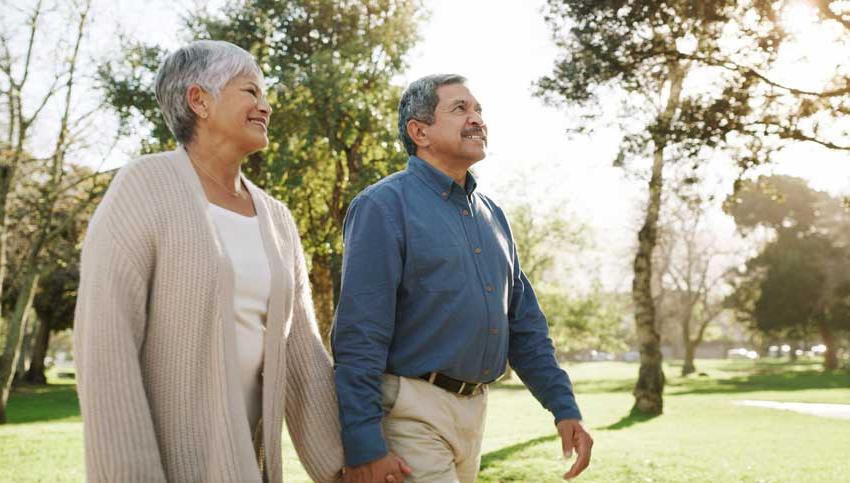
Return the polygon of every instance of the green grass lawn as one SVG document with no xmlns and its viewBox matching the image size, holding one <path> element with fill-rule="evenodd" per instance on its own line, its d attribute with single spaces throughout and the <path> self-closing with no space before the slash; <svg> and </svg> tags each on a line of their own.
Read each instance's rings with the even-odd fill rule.
<svg viewBox="0 0 850 483">
<path fill-rule="evenodd" d="M 748 399 L 807 402 L 850 403 L 850 374 L 845 372 L 822 374 L 817 364 L 737 361 L 698 361 L 697 368 L 704 374 L 678 378 L 678 365 L 667 366 L 668 381 L 664 416 L 650 419 L 628 417 L 633 398 L 630 394 L 637 368 L 636 364 L 595 362 L 568 365 L 588 427 L 595 440 L 593 464 L 577 481 L 602 482 L 850 482 L 850 420 L 827 419 L 795 413 L 734 405 L 734 400 Z M 9 424 L 0 427 L 0 482 L 52 481 L 79 481 L 83 480 L 81 424 L 73 384 L 50 377 L 51 385 L 45 388 L 27 388 L 14 393 L 9 404 Z M 560 442 L 555 438 L 552 419 L 519 383 L 511 382 L 495 386 L 490 394 L 480 482 L 535 482 L 558 481 L 570 464 L 560 457 Z M 295 458 L 291 445 L 284 447 L 285 480 L 294 482 L 309 481 Z"/>
</svg>

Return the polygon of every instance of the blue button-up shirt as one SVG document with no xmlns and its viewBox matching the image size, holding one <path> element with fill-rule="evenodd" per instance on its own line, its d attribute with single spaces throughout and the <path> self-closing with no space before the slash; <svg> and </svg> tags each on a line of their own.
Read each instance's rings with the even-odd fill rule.
<svg viewBox="0 0 850 483">
<path fill-rule="evenodd" d="M 465 188 L 418 157 L 411 156 L 406 170 L 398 172 L 367 188 L 352 201 L 344 225 L 344 251 L 341 288 L 332 338 L 342 435 L 347 465 L 353 466 L 377 459 L 388 453 L 382 434 L 381 377 L 384 372 L 412 378 L 434 371 L 468 382 L 491 382 L 504 372 L 507 360 L 534 395 L 558 420 L 581 418 L 567 374 L 557 364 L 546 321 L 529 282 L 521 270 L 510 228 L 503 211 L 489 198 L 475 191 L 476 181 L 470 173 Z"/>
</svg>

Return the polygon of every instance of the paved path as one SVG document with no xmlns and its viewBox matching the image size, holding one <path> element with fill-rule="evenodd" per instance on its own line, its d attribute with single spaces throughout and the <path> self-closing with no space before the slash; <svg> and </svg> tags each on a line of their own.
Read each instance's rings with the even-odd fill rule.
<svg viewBox="0 0 850 483">
<path fill-rule="evenodd" d="M 795 402 L 783 402 L 759 400 L 739 400 L 733 402 L 741 405 L 791 411 L 803 413 L 823 417 L 845 419 L 850 420 L 850 404 L 803 403 Z"/>
</svg>

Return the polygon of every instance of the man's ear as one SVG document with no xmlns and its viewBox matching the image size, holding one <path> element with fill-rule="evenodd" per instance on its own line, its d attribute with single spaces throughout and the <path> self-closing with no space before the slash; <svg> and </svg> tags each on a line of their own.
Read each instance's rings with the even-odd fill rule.
<svg viewBox="0 0 850 483">
<path fill-rule="evenodd" d="M 406 127 L 408 136 L 413 140 L 417 147 L 427 148 L 430 143 L 428 136 L 427 129 L 429 125 L 423 122 L 411 118 L 408 122 Z"/>
<path fill-rule="evenodd" d="M 208 108 L 209 110 L 209 94 L 197 84 L 192 84 L 187 90 L 187 102 L 189 106 L 198 117 L 205 118 L 209 115 Z"/>
</svg>

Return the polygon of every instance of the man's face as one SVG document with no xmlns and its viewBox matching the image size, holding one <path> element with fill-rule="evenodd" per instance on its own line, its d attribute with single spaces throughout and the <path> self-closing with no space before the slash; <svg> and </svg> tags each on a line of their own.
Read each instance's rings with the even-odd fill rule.
<svg viewBox="0 0 850 483">
<path fill-rule="evenodd" d="M 485 149 L 487 141 L 487 129 L 481 114 L 481 106 L 465 85 L 461 84 L 451 84 L 438 87 L 437 92 L 439 101 L 435 109 L 434 122 L 425 128 L 428 134 L 428 150 L 441 161 L 455 165 L 465 165 L 470 166 L 486 156 Z"/>
</svg>

